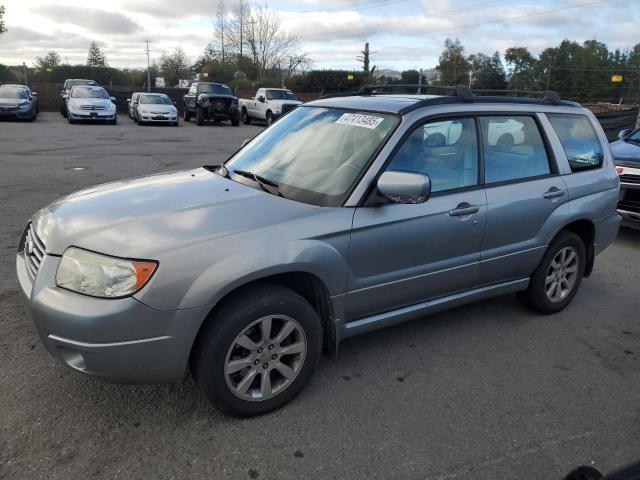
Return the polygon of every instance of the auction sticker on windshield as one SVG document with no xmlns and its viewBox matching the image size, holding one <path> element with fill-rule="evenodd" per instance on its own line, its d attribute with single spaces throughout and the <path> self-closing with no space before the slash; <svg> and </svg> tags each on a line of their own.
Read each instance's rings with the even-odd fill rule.
<svg viewBox="0 0 640 480">
<path fill-rule="evenodd" d="M 370 115 L 351 113 L 345 113 L 335 122 L 338 124 L 354 126 L 362 127 L 371 129 L 375 129 L 385 118 Z"/>
</svg>

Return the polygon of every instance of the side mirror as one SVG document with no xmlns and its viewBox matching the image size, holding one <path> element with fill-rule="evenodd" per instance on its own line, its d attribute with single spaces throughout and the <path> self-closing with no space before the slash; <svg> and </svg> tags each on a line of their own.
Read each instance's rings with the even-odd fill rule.
<svg viewBox="0 0 640 480">
<path fill-rule="evenodd" d="M 263 96 L 261 96 L 257 99 L 262 103 L 266 102 L 265 101 L 265 97 Z"/>
<path fill-rule="evenodd" d="M 624 129 L 619 132 L 618 137 L 620 139 L 624 139 L 632 130 L 630 129 Z"/>
<path fill-rule="evenodd" d="M 419 173 L 396 171 L 386 171 L 378 178 L 377 187 L 379 193 L 393 202 L 407 204 L 416 204 L 425 202 L 428 198 L 431 192 L 431 182 L 429 176 Z"/>
<path fill-rule="evenodd" d="M 114 102 L 116 101 L 116 97 L 112 96 L 111 95 L 110 99 L 113 103 Z"/>
<path fill-rule="evenodd" d="M 251 139 L 248 138 L 244 140 L 241 145 L 241 148 L 243 148 L 249 143 Z"/>
</svg>

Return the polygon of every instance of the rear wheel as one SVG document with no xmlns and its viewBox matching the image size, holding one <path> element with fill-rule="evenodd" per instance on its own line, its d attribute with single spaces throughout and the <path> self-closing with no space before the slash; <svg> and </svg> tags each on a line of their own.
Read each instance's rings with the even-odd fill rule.
<svg viewBox="0 0 640 480">
<path fill-rule="evenodd" d="M 191 363 L 194 378 L 212 405 L 223 413 L 234 416 L 252 416 L 262 414 L 281 407 L 293 399 L 309 381 L 320 357 L 322 337 L 322 330 L 317 313 L 305 299 L 290 289 L 276 285 L 267 285 L 252 288 L 234 297 L 213 316 L 203 328 L 194 347 Z"/>
<path fill-rule="evenodd" d="M 196 122 L 198 126 L 200 126 L 204 125 L 204 112 L 202 108 L 197 108 L 196 113 Z"/>
<path fill-rule="evenodd" d="M 186 122 L 190 122 L 191 118 L 191 112 L 187 109 L 186 105 L 184 105 L 183 116 L 184 121 Z"/>
<path fill-rule="evenodd" d="M 242 113 L 241 118 L 242 118 L 242 122 L 247 125 L 251 123 L 251 117 L 249 117 L 248 113 L 246 108 L 243 107 L 242 109 Z"/>
<path fill-rule="evenodd" d="M 584 274 L 586 262 L 586 248 L 581 238 L 573 232 L 563 231 L 556 238 L 549 247 L 543 258 L 531 277 L 529 286 L 527 290 L 518 294 L 521 301 L 530 309 L 543 314 L 550 314 L 558 312 L 566 307 L 575 296 L 580 286 Z"/>
<path fill-rule="evenodd" d="M 240 120 L 239 112 L 237 111 L 236 111 L 231 119 L 231 125 L 235 127 L 239 126 Z"/>
</svg>

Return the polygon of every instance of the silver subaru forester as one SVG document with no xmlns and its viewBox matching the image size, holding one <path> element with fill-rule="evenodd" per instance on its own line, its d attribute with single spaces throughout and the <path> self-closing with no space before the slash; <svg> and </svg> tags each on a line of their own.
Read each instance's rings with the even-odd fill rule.
<svg viewBox="0 0 640 480">
<path fill-rule="evenodd" d="M 222 165 L 115 182 L 73 193 L 38 211 L 29 222 L 20 241 L 16 262 L 18 279 L 30 313 L 47 350 L 71 368 L 108 381 L 140 383 L 180 382 L 188 368 L 212 404 L 227 415 L 249 416 L 273 410 L 292 400 L 309 380 L 322 352 L 333 354 L 345 338 L 477 300 L 515 292 L 529 308 L 546 315 L 567 307 L 594 266 L 594 258 L 616 238 L 620 220 L 616 212 L 619 184 L 605 134 L 590 111 L 550 94 L 544 98 L 482 97 L 460 87 L 443 96 L 382 94 L 371 88 L 358 95 L 325 98 L 302 105 L 249 142 Z"/>
</svg>

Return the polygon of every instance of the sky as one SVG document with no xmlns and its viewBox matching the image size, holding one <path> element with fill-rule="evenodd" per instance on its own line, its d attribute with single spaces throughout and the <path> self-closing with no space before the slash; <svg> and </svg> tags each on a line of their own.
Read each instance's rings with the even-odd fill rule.
<svg viewBox="0 0 640 480">
<path fill-rule="evenodd" d="M 400 70 L 436 67 L 446 37 L 460 38 L 467 54 L 502 52 L 510 46 L 525 46 L 536 54 L 566 38 L 581 42 L 592 38 L 607 43 L 610 48 L 626 48 L 640 42 L 640 0 L 287 0 L 276 0 L 264 2 L 249 2 L 253 6 L 267 6 L 280 14 L 284 28 L 299 36 L 304 50 L 311 59 L 313 68 L 359 69 L 360 65 L 356 59 L 365 41 L 370 43 L 372 67 Z M 85 63 L 90 41 L 96 41 L 105 53 L 109 65 L 117 67 L 146 67 L 145 40 L 149 38 L 152 59 L 181 46 L 194 61 L 212 39 L 217 5 L 215 0 L 0 0 L 6 8 L 5 21 L 8 31 L 0 37 L 0 63 L 10 65 L 22 64 L 33 65 L 36 56 L 43 56 L 50 50 L 58 51 L 64 61 L 72 64 Z M 230 10 L 234 0 L 225 0 Z"/>
</svg>

